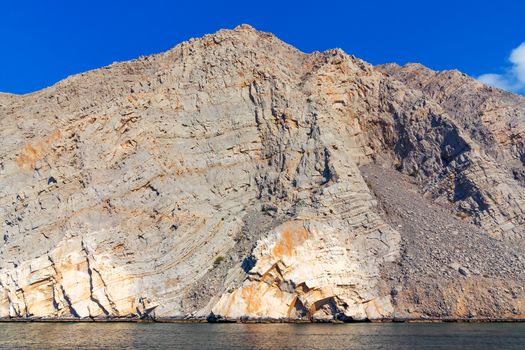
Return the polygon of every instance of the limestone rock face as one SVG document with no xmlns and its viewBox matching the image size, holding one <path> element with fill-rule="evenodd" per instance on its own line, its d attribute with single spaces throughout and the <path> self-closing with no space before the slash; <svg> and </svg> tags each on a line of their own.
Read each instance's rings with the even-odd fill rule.
<svg viewBox="0 0 525 350">
<path fill-rule="evenodd" d="M 369 232 L 349 233 L 347 226 L 343 222 L 336 220 L 330 222 L 309 220 L 287 222 L 278 227 L 266 237 L 259 241 L 252 254 L 255 265 L 248 270 L 249 275 L 238 288 L 224 294 L 212 310 L 214 314 L 237 318 L 247 316 L 257 318 L 300 318 L 331 319 L 335 316 L 341 319 L 359 319 L 388 317 L 392 314 L 393 308 L 388 297 L 378 295 L 375 289 L 378 282 L 378 267 L 380 262 L 389 259 L 393 260 L 397 243 L 391 231 L 384 227 L 385 235 L 379 229 Z M 369 251 L 367 242 L 374 240 L 385 245 L 374 244 L 375 251 Z"/>
<path fill-rule="evenodd" d="M 525 126 L 525 98 L 488 87 L 456 71 L 442 72 L 435 72 L 419 65 L 412 64 L 404 67 L 389 65 L 377 67 L 381 72 L 406 84 L 418 93 L 423 93 L 427 114 L 434 114 L 426 118 L 424 130 L 441 133 L 437 139 L 433 134 L 431 142 L 421 142 L 417 140 L 424 135 L 415 135 L 413 131 L 403 131 L 412 144 L 399 153 L 401 170 L 427 181 L 426 191 L 439 201 L 450 201 L 455 203 L 457 210 L 471 217 L 474 222 L 488 231 L 491 236 L 522 240 L 524 236 L 525 184 L 523 176 L 525 153 L 523 134 Z M 406 118 L 406 105 L 398 104 L 399 115 Z M 427 156 L 434 152 L 433 158 Z"/>
<path fill-rule="evenodd" d="M 521 136 L 525 115 L 525 99 L 484 86 L 457 72 L 434 72 L 417 65 L 374 67 L 339 50 L 304 54 L 268 34 L 244 25 L 183 43 L 169 51 L 73 76 L 47 89 L 23 96 L 0 94 L 0 212 L 3 240 L 0 246 L 0 317 L 43 318 L 159 317 L 348 320 L 424 317 L 521 317 L 524 311 L 524 148 Z M 445 209 L 443 229 L 464 224 L 461 237 L 472 243 L 458 253 L 448 234 L 432 238 L 442 243 L 442 264 L 420 264 L 416 271 L 412 262 L 435 258 L 421 243 L 433 236 L 418 232 L 392 205 L 381 169 L 388 170 L 402 197 L 410 194 L 421 208 L 440 208 L 409 214 L 413 220 Z M 500 261 L 509 262 L 496 271 L 476 265 L 473 260 L 492 258 L 476 254 L 495 244 Z M 490 294 L 481 301 L 466 296 L 481 285 L 501 286 L 504 279 L 510 294 Z M 448 289 L 440 294 L 427 282 L 433 277 Z M 443 303 L 460 298 L 464 303 L 456 308 L 440 308 Z M 507 306 L 489 308 L 490 303 Z"/>
</svg>

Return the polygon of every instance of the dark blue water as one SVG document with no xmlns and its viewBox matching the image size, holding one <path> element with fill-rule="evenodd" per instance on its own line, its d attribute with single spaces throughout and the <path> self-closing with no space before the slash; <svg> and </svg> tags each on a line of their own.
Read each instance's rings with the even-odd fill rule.
<svg viewBox="0 0 525 350">
<path fill-rule="evenodd" d="M 454 323 L 432 324 L 249 324 L 224 324 L 96 323 L 0 323 L 0 348 L 7 349 L 185 349 L 387 349 L 525 349 L 525 323 L 506 323 L 476 324 Z"/>
</svg>

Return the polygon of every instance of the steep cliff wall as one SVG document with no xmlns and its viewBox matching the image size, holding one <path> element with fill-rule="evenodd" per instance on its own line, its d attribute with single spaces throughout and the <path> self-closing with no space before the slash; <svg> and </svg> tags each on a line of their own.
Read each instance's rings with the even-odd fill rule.
<svg viewBox="0 0 525 350">
<path fill-rule="evenodd" d="M 244 25 L 180 44 L 169 51 L 73 76 L 45 90 L 22 96 L 0 94 L 0 211 L 3 242 L 0 247 L 0 317 L 37 318 L 140 317 L 330 319 L 355 320 L 403 317 L 521 317 L 524 309 L 523 180 L 521 129 L 525 115 L 524 98 L 490 89 L 458 73 L 436 73 L 417 66 L 385 66 L 376 68 L 337 49 L 305 55 L 268 34 Z M 461 259 L 489 259 L 491 245 L 497 247 L 498 261 L 509 262 L 510 270 L 469 270 L 464 261 L 457 263 L 453 245 L 444 245 L 441 258 L 413 249 L 422 242 L 431 243 L 398 216 L 383 182 L 363 178 L 363 174 L 398 181 L 400 196 L 411 195 L 428 211 L 411 213 L 413 221 L 447 207 L 442 220 L 461 223 L 464 231 L 456 233 L 472 244 L 462 248 Z M 481 300 L 470 297 L 481 283 L 513 291 Z M 443 293 L 435 293 L 435 285 L 414 282 L 450 268 L 455 271 L 437 280 Z M 433 236 L 436 241 L 451 243 L 445 223 Z M 446 308 L 440 304 L 464 298 L 462 308 Z M 430 262 L 410 271 L 413 260 Z M 478 128 L 471 125 L 478 117 L 484 121 Z M 414 183 L 410 185 L 401 173 L 409 174 Z M 490 302 L 506 307 L 485 307 Z"/>
</svg>

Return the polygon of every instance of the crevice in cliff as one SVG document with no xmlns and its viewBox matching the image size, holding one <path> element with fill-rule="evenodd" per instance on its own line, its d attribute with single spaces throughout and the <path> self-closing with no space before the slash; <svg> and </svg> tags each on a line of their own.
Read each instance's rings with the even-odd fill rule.
<svg viewBox="0 0 525 350">
<path fill-rule="evenodd" d="M 55 274 L 56 278 L 51 277 L 52 285 L 52 304 L 54 308 L 57 312 L 61 310 L 60 304 L 58 300 L 57 291 L 56 287 L 59 284 L 57 279 L 58 279 L 60 275 L 59 274 L 57 270 L 53 259 L 48 255 L 47 257 Z"/>
<path fill-rule="evenodd" d="M 55 285 L 56 287 L 56 281 L 53 280 L 53 284 L 51 290 L 52 288 L 52 304 L 54 308 L 57 312 L 60 311 L 60 305 L 57 300 L 56 290 Z"/>
<path fill-rule="evenodd" d="M 311 303 L 308 309 L 307 317 L 314 319 L 320 316 L 325 316 L 324 319 L 327 316 L 331 316 L 335 319 L 337 319 L 337 315 L 339 314 L 338 310 L 338 306 L 334 296 L 329 296 L 331 297 L 326 297 L 315 301 L 315 302 Z"/>
<path fill-rule="evenodd" d="M 80 316 L 73 306 L 73 304 L 70 298 L 67 294 L 62 284 L 60 286 L 62 293 L 63 296 L 70 311 L 70 313 L 73 317 L 80 318 Z"/>
<path fill-rule="evenodd" d="M 22 300 L 24 305 L 24 309 L 25 317 L 28 318 L 32 316 L 32 315 L 29 311 L 27 302 L 24 290 L 21 288 L 20 287 L 19 292 L 20 292 L 22 296 Z"/>
<path fill-rule="evenodd" d="M 299 298 L 298 296 L 295 296 L 288 310 L 287 314 L 287 318 L 296 319 L 301 319 L 308 316 L 308 310 Z"/>
<path fill-rule="evenodd" d="M 320 183 L 321 186 L 325 185 L 332 180 L 333 175 L 333 171 L 330 165 L 330 154 L 329 150 L 325 148 L 324 151 L 324 167 L 322 173 L 324 180 Z"/>
<path fill-rule="evenodd" d="M 97 273 L 98 276 L 104 287 L 104 294 L 111 307 L 113 312 L 115 315 L 119 315 L 118 309 L 117 309 L 116 305 L 108 293 L 107 289 L 107 285 L 103 278 L 102 277 L 101 273 L 95 268 L 93 266 L 92 270 Z"/>
<path fill-rule="evenodd" d="M 110 313 L 104 306 L 100 301 L 94 294 L 93 271 L 92 271 L 89 257 L 89 253 L 85 245 L 83 239 L 81 242 L 82 250 L 84 251 L 87 265 L 87 271 L 89 276 L 89 280 L 90 298 L 101 310 L 107 317 Z"/>
<path fill-rule="evenodd" d="M 13 301 L 10 296 L 9 292 L 7 292 L 6 295 L 8 301 L 9 307 L 9 314 L 11 318 L 11 310 L 14 311 L 15 315 L 15 317 L 21 317 L 21 313 L 19 308 L 19 306 L 17 310 L 17 306 L 19 305 L 15 305 L 13 302 Z"/>
</svg>

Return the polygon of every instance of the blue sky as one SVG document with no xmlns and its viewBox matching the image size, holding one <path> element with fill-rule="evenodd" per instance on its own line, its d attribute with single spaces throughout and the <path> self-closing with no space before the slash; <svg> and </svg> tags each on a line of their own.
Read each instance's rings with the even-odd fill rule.
<svg viewBox="0 0 525 350">
<path fill-rule="evenodd" d="M 373 64 L 419 62 L 434 69 L 457 69 L 488 82 L 514 91 L 525 92 L 525 46 L 514 55 L 515 60 L 511 62 L 511 53 L 525 41 L 525 1 L 472 1 L 468 0 L 414 1 L 321 1 L 283 1 L 264 0 L 227 1 L 95 0 L 33 0 L 1 0 L 0 9 L 0 92 L 25 93 L 46 87 L 70 75 L 112 63 L 166 50 L 187 39 L 214 32 L 221 28 L 232 28 L 241 23 L 248 23 L 261 30 L 272 32 L 285 41 L 306 52 L 338 47 Z"/>
</svg>

